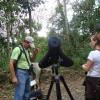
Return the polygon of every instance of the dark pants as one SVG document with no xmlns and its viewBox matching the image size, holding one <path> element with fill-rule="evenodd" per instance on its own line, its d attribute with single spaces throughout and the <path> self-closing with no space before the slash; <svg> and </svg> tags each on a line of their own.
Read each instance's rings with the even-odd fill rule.
<svg viewBox="0 0 100 100">
<path fill-rule="evenodd" d="M 91 77 L 87 76 L 85 80 L 85 84 L 84 82 L 85 88 L 85 100 L 100 100 L 100 78 L 98 77 Z"/>
</svg>

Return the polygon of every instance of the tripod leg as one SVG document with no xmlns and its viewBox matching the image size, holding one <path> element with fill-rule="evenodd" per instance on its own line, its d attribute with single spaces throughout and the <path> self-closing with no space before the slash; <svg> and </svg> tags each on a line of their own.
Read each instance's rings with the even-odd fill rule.
<svg viewBox="0 0 100 100">
<path fill-rule="evenodd" d="M 74 100 L 74 99 L 66 83 L 63 77 L 64 76 L 60 76 L 60 79 L 63 84 L 65 88 L 68 93 L 69 97 L 72 99 L 70 100 Z"/>
<path fill-rule="evenodd" d="M 59 76 L 57 76 L 55 77 L 56 87 L 57 99 L 58 100 L 62 100 L 61 95 L 60 85 L 60 81 Z"/>
<path fill-rule="evenodd" d="M 49 88 L 48 93 L 46 97 L 46 100 L 50 100 L 49 99 L 51 92 L 54 82 L 54 77 L 53 77 Z"/>
</svg>

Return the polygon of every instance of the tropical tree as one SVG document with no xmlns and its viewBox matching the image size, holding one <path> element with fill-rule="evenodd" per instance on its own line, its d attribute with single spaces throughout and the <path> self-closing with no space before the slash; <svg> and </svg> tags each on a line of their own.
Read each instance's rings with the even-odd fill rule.
<svg viewBox="0 0 100 100">
<path fill-rule="evenodd" d="M 73 4 L 74 16 L 73 17 L 72 24 L 75 28 L 74 29 L 76 28 L 79 33 L 81 32 L 83 34 L 90 34 L 88 35 L 93 34 L 96 32 L 96 25 L 99 23 L 100 19 L 99 15 L 100 16 L 99 14 L 100 8 L 100 4 L 97 5 L 96 2 L 96 0 L 90 0 L 92 1 L 88 0 L 84 0 L 81 2 L 75 2 L 75 4 Z"/>
<path fill-rule="evenodd" d="M 30 34 L 31 36 L 33 32 L 32 29 L 33 24 L 32 26 L 33 23 L 32 20 L 32 11 L 36 10 L 33 8 L 39 7 L 39 5 L 44 3 L 43 0 L 35 0 L 37 1 L 31 0 L 17 0 L 18 3 L 20 3 L 23 9 L 26 13 L 28 13 L 29 17 L 29 24 L 28 22 Z M 27 11 L 28 11 L 28 12 L 27 12 Z"/>
</svg>

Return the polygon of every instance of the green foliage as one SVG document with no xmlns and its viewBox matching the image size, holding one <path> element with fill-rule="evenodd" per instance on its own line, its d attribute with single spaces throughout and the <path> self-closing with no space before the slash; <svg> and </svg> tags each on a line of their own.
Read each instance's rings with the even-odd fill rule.
<svg viewBox="0 0 100 100">
<path fill-rule="evenodd" d="M 51 25 L 52 23 L 52 25 L 50 28 L 49 26 L 50 30 L 50 34 L 54 33 L 57 34 L 64 33 L 65 31 L 65 18 L 63 10 L 63 5 L 61 4 L 57 7 L 56 7 L 55 11 L 56 9 L 56 13 L 49 19 Z"/>
<path fill-rule="evenodd" d="M 47 51 L 48 47 L 47 44 L 48 46 L 47 41 L 47 39 L 45 38 L 40 38 L 42 37 L 39 38 L 38 36 L 36 39 L 35 37 L 35 41 L 36 45 L 35 43 L 36 47 L 38 47 L 40 50 L 36 58 L 36 61 L 40 61 L 44 56 L 48 50 Z"/>
<path fill-rule="evenodd" d="M 99 9 L 100 5 L 96 5 L 95 2 L 95 0 L 85 0 L 79 3 L 79 2 L 74 3 L 73 8 L 74 12 L 74 16 L 72 21 L 73 25 L 77 30 L 78 28 L 77 32 L 78 30 L 79 34 L 81 29 L 82 34 L 90 34 L 91 33 L 93 34 L 98 31 L 95 29 L 96 24 L 99 23 L 100 19 L 100 17 L 98 17 L 99 13 L 100 12 L 98 12 L 100 8 Z"/>
<path fill-rule="evenodd" d="M 75 55 L 74 53 L 72 58 L 74 61 L 74 65 L 76 68 L 80 68 L 82 64 L 84 64 L 86 62 L 88 54 L 90 50 L 89 45 L 88 47 L 80 48 L 78 48 L 76 52 L 75 51 Z"/>
<path fill-rule="evenodd" d="M 32 11 L 34 8 L 39 6 L 39 5 L 44 3 L 44 1 L 43 0 L 39 0 L 33 1 L 35 0 L 31 1 L 33 0 L 30 1 L 26 0 L 17 0 L 18 3 L 21 4 L 21 5 L 24 9 L 28 9 L 26 8 L 30 7 Z"/>
<path fill-rule="evenodd" d="M 34 32 L 40 31 L 42 27 L 40 23 L 35 21 L 36 20 L 32 20 L 31 23 L 31 27 L 33 28 Z M 25 26 L 24 24 L 25 29 L 26 28 L 29 28 L 29 19 L 24 19 Z"/>
<path fill-rule="evenodd" d="M 8 67 L 7 69 L 8 66 L 9 54 L 8 52 L 9 52 L 7 48 L 7 42 L 6 44 L 5 39 L 0 36 L 0 48 L 1 46 L 0 51 L 0 67 L 1 67 L 3 71 L 7 71 Z"/>
<path fill-rule="evenodd" d="M 73 3 L 73 5 L 74 15 L 72 20 L 70 23 L 70 29 L 69 34 L 66 34 L 65 20 L 64 9 L 63 5 L 61 4 L 57 7 L 55 8 L 56 12 L 50 19 L 50 25 L 52 25 L 48 28 L 50 29 L 49 36 L 54 35 L 56 35 L 60 37 L 62 45 L 62 49 L 67 56 L 71 57 L 74 61 L 74 66 L 77 68 L 79 68 L 86 60 L 88 54 L 90 50 L 90 46 L 88 44 L 90 35 L 95 33 L 96 32 L 100 32 L 100 6 L 99 2 L 97 6 L 95 3 L 95 0 L 81 0 L 83 1 Z M 27 0 L 17 0 L 18 2 L 17 4 L 16 0 L 8 0 L 6 2 L 3 0 L 1 1 L 0 2 L 0 10 L 4 11 L 5 13 L 5 15 L 4 16 L 0 16 L 0 21 L 4 22 L 10 26 L 9 29 L 11 32 L 11 26 L 16 20 L 16 16 L 15 18 L 14 13 L 17 13 L 22 11 L 20 10 L 26 11 L 29 6 L 31 9 L 32 10 L 34 10 L 34 8 L 39 6 L 42 2 L 43 4 L 42 0 L 39 0 L 35 2 L 32 4 L 25 4 L 28 6 L 24 6 L 26 5 L 22 3 L 26 1 Z M 46 53 L 48 51 L 47 40 L 46 38 L 41 38 L 37 37 L 36 33 L 42 28 L 41 24 L 36 22 L 35 20 L 30 23 L 29 20 L 26 20 L 22 19 L 25 21 L 25 25 L 19 26 L 19 33 L 14 37 L 17 37 L 19 43 L 25 36 L 25 28 L 29 28 L 29 22 L 34 30 L 33 34 L 32 35 L 34 38 L 36 47 L 40 47 L 40 51 L 38 55 L 37 56 L 36 61 L 40 61 L 41 59 Z M 3 67 L 1 68 L 6 69 L 9 56 L 7 45 L 8 44 L 4 42 L 4 39 L 0 38 L 0 47 L 1 45 L 0 54 L 0 67 Z M 69 37 L 69 41 L 68 43 L 67 37 Z M 10 34 L 11 38 L 13 34 Z M 21 8 L 22 7 L 24 8 Z M 8 32 L 9 34 L 9 31 Z"/>
<path fill-rule="evenodd" d="M 90 36 L 96 32 L 100 32 L 100 13 L 99 15 L 100 11 L 100 7 L 99 3 L 98 5 L 95 4 L 95 0 L 84 0 L 80 2 L 78 2 L 78 1 L 74 3 L 73 4 L 74 15 L 72 21 L 70 23 L 70 45 L 69 47 L 64 45 L 63 48 L 64 46 L 64 51 L 69 54 L 70 54 L 72 58 L 74 61 L 74 63 L 75 67 L 80 68 L 81 65 L 86 62 L 88 54 L 89 53 L 91 49 L 89 45 Z"/>
</svg>

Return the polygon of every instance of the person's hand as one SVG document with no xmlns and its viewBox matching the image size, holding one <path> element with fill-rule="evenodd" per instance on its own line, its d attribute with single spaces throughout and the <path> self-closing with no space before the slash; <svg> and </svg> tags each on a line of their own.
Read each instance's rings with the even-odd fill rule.
<svg viewBox="0 0 100 100">
<path fill-rule="evenodd" d="M 34 51 L 35 55 L 36 54 L 41 50 L 39 48 L 35 48 Z"/>
<path fill-rule="evenodd" d="M 87 64 L 83 64 L 82 66 L 83 70 L 87 71 L 85 72 L 89 71 L 89 66 L 88 68 Z"/>
<path fill-rule="evenodd" d="M 16 85 L 18 84 L 18 80 L 16 76 L 12 78 L 12 82 L 15 86 Z"/>
</svg>

